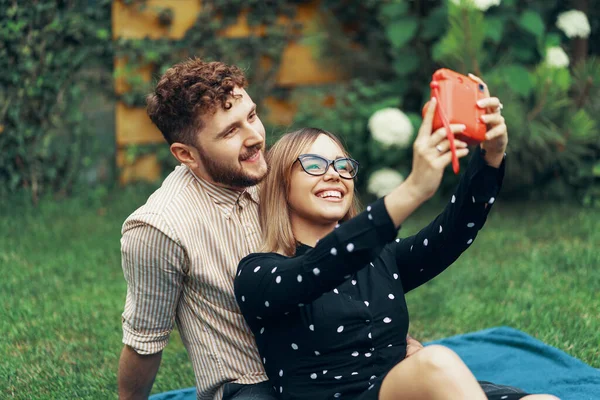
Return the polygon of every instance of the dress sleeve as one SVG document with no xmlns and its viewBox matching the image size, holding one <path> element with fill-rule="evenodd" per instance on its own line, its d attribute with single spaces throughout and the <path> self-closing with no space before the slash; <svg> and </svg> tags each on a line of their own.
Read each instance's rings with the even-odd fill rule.
<svg viewBox="0 0 600 400">
<path fill-rule="evenodd" d="M 174 324 L 176 311 L 184 282 L 187 258 L 183 249 L 159 229 L 150 225 L 138 222 L 126 224 L 121 241 L 122 265 L 124 276 L 127 282 L 127 294 L 125 308 L 122 315 L 123 343 L 131 347 L 139 354 L 145 355 L 158 353 L 166 346 Z"/>
<path fill-rule="evenodd" d="M 248 321 L 276 316 L 296 308 L 300 305 L 311 302 L 340 284 L 352 274 L 366 265 L 381 251 L 386 244 L 393 241 L 397 232 L 381 198 L 354 218 L 340 225 L 329 234 L 318 242 L 316 246 L 302 255 L 290 258 L 274 253 L 255 253 L 246 257 L 240 262 L 234 285 L 236 298 L 244 315 Z"/>
<path fill-rule="evenodd" d="M 403 289 L 405 293 L 425 283 L 442 272 L 456 260 L 474 241 L 478 232 L 483 226 L 500 190 L 504 175 L 505 159 L 499 168 L 490 167 L 485 161 L 478 145 L 477 148 L 450 201 L 442 212 L 429 225 L 413 236 L 398 240 L 390 246 L 395 255 L 397 269 L 402 281 Z"/>
</svg>

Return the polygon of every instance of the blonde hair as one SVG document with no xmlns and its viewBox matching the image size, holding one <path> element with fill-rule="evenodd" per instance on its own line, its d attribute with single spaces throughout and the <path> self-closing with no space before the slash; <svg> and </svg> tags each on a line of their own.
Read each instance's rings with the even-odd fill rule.
<svg viewBox="0 0 600 400">
<path fill-rule="evenodd" d="M 259 212 L 259 219 L 263 234 L 264 243 L 261 252 L 276 252 L 288 256 L 293 256 L 296 251 L 297 242 L 293 234 L 290 217 L 290 210 L 288 202 L 288 197 L 292 167 L 297 158 L 321 135 L 326 135 L 338 145 L 346 156 L 348 156 L 340 139 L 331 133 L 317 128 L 304 128 L 284 135 L 270 148 L 266 155 L 266 160 L 269 167 L 269 172 L 261 184 Z M 345 221 L 357 215 L 360 209 L 360 203 L 355 192 L 349 212 L 340 221 Z"/>
</svg>

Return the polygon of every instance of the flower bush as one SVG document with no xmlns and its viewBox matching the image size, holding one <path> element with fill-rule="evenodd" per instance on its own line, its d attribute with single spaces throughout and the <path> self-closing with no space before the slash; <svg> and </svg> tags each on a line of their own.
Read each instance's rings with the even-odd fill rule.
<svg viewBox="0 0 600 400">
<path fill-rule="evenodd" d="M 429 82 L 434 71 L 442 66 L 466 74 L 471 72 L 485 80 L 494 96 L 499 97 L 504 105 L 503 113 L 509 129 L 508 164 L 502 195 L 523 198 L 574 198 L 586 204 L 600 204 L 600 63 L 596 58 L 600 52 L 600 14 L 588 0 L 580 0 L 581 11 L 564 2 L 530 1 L 525 3 L 508 0 L 448 0 L 427 2 L 428 7 L 421 7 L 419 2 L 340 1 L 322 0 L 322 8 L 329 16 L 323 24 L 328 34 L 319 36 L 318 51 L 321 56 L 338 64 L 353 81 L 314 91 L 312 100 L 301 105 L 296 125 L 317 125 L 341 135 L 347 143 L 349 150 L 362 164 L 358 187 L 369 196 L 378 192 L 371 189 L 371 178 L 379 169 L 390 168 L 405 176 L 410 173 L 413 135 L 408 140 L 407 118 L 416 131 L 421 122 L 421 109 L 430 96 Z M 456 182 L 456 177 L 448 172 L 439 193 L 444 196 Z M 320 95 L 334 101 L 333 107 L 322 107 L 323 102 L 313 99 Z"/>
</svg>

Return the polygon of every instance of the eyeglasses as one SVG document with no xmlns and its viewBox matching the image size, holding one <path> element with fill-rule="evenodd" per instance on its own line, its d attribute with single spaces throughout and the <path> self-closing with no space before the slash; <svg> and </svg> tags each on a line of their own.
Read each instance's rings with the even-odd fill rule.
<svg viewBox="0 0 600 400">
<path fill-rule="evenodd" d="M 329 168 L 330 165 L 333 165 L 334 170 L 339 174 L 341 178 L 348 179 L 352 179 L 357 175 L 359 164 L 356 160 L 349 158 L 338 158 L 334 160 L 330 160 L 321 156 L 314 154 L 303 154 L 298 157 L 296 161 L 299 161 L 304 171 L 309 174 L 315 176 L 321 176 L 325 174 Z"/>
</svg>

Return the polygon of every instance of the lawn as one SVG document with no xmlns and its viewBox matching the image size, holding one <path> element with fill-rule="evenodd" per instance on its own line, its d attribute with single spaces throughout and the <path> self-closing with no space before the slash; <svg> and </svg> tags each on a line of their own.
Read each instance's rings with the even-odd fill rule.
<svg viewBox="0 0 600 400">
<path fill-rule="evenodd" d="M 121 225 L 126 216 L 145 200 L 149 190 L 136 188 L 114 193 L 102 202 L 77 199 L 60 202 L 45 201 L 36 209 L 14 202 L 4 201 L 0 206 L 0 267 L 3 277 L 0 281 L 0 393 L 2 398 L 29 399 L 77 398 L 96 399 L 116 398 L 116 373 L 121 344 L 120 320 L 126 289 L 120 265 L 119 239 Z M 597 210 L 580 208 L 576 205 L 549 203 L 519 203 L 505 204 L 500 200 L 496 204 L 487 224 L 472 247 L 447 272 L 408 296 L 412 335 L 424 341 L 500 325 L 517 328 L 596 367 L 600 367 L 600 263 L 600 217 Z M 194 385 L 193 371 L 176 332 L 165 352 L 153 393 Z M 403 227 L 402 236 L 413 233 L 428 222 L 439 208 L 430 204 L 415 214 Z"/>
</svg>

